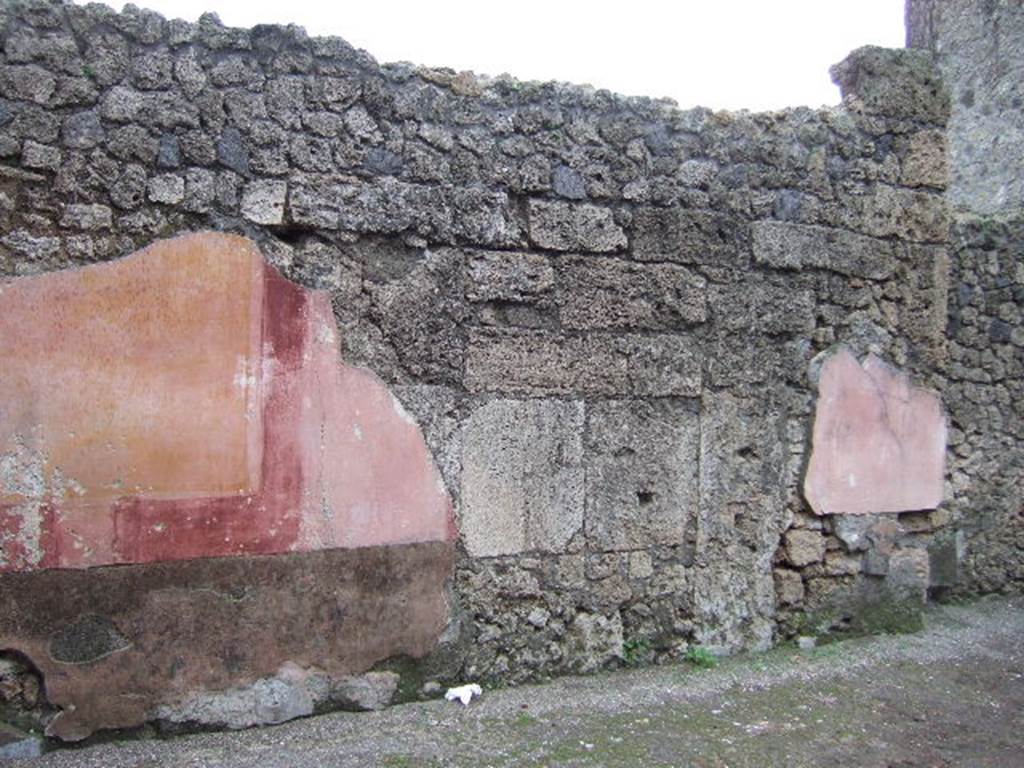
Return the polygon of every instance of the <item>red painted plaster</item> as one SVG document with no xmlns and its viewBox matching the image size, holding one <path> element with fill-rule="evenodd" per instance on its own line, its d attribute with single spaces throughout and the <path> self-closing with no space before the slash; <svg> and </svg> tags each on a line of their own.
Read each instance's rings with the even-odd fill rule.
<svg viewBox="0 0 1024 768">
<path fill-rule="evenodd" d="M 327 294 L 302 290 L 263 262 L 255 246 L 243 238 L 205 232 L 164 241 L 120 261 L 0 285 L 0 359 L 12 362 L 0 371 L 0 457 L 8 468 L 0 479 L 0 570 L 71 567 L 445 540 L 455 537 L 451 505 L 418 428 L 376 376 L 340 363 L 337 330 Z"/>
</svg>

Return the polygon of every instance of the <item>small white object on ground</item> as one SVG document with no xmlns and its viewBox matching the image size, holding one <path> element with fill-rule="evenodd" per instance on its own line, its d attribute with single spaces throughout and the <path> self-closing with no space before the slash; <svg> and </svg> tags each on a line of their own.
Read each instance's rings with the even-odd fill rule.
<svg viewBox="0 0 1024 768">
<path fill-rule="evenodd" d="M 464 705 L 468 706 L 473 696 L 482 696 L 482 689 L 478 684 L 472 683 L 448 689 L 445 695 L 445 700 L 450 701 L 459 700 Z"/>
<path fill-rule="evenodd" d="M 799 636 L 797 639 L 798 647 L 802 650 L 810 650 L 816 648 L 816 638 L 811 636 Z"/>
</svg>

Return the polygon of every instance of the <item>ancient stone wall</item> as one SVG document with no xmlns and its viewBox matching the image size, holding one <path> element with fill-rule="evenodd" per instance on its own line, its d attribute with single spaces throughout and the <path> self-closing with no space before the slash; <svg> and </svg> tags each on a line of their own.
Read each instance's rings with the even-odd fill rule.
<svg viewBox="0 0 1024 768">
<path fill-rule="evenodd" d="M 928 590 L 955 587 L 977 498 L 971 491 L 997 455 L 978 463 L 967 421 L 978 396 L 969 375 L 948 377 L 966 354 L 981 377 L 995 364 L 973 345 L 981 316 L 966 312 L 959 337 L 947 338 L 950 260 L 945 126 L 950 103 L 928 52 L 861 49 L 834 70 L 845 101 L 839 108 L 757 114 L 712 112 L 567 85 L 529 83 L 377 62 L 338 39 L 310 38 L 295 27 L 225 28 L 211 15 L 189 24 L 130 8 L 124 12 L 33 1 L 0 9 L 0 277 L 18 278 L 115 259 L 163 238 L 205 229 L 245 235 L 287 279 L 330 294 L 345 363 L 377 374 L 421 427 L 455 508 L 459 547 L 447 595 L 449 623 L 431 656 L 398 664 L 404 695 L 429 694 L 440 680 L 515 680 L 624 663 L 678 659 L 697 644 L 719 651 L 766 647 L 794 633 L 913 623 Z M 135 604 L 171 590 L 183 616 L 205 617 L 211 593 L 230 596 L 250 627 L 279 612 L 283 634 L 315 633 L 301 650 L 286 642 L 257 660 L 235 653 L 233 676 L 190 677 L 169 695 L 151 691 L 149 718 L 244 724 L 196 705 L 196 690 L 252 699 L 256 685 L 301 692 L 303 713 L 324 701 L 308 692 L 319 671 L 352 673 L 316 656 L 338 653 L 337 641 L 315 643 L 316 633 L 342 634 L 372 615 L 361 589 L 376 589 L 393 604 L 428 599 L 410 571 L 423 566 L 435 580 L 445 564 L 422 544 L 368 555 L 355 550 L 98 567 L 74 573 L 78 603 L 52 611 L 169 655 L 163 675 L 175 681 L 174 657 L 212 664 L 231 647 L 230 620 L 211 640 L 177 637 L 178 625 L 111 627 L 109 592 L 125 573 L 137 574 Z M 816 514 L 803 495 L 821 372 L 838 345 L 856 360 L 871 354 L 907 375 L 887 374 L 895 393 L 928 386 L 953 410 L 944 503 L 932 511 L 873 506 L 868 513 Z M 42 637 L 74 631 L 32 614 L 28 597 L 58 583 L 64 571 L 0 573 L 0 593 Z M 979 244 L 976 297 L 1002 291 Z M 355 567 L 334 593 L 328 573 Z M 1006 375 L 1021 343 L 1008 339 Z M 117 725 L 116 713 L 79 727 Z M 1010 496 L 989 501 L 1005 514 Z"/>
<path fill-rule="evenodd" d="M 948 154 L 951 173 L 948 197 L 953 213 L 950 241 L 951 265 L 948 319 L 949 365 L 942 370 L 948 381 L 945 396 L 952 424 L 951 461 L 953 492 L 949 509 L 964 527 L 965 566 L 958 588 L 964 592 L 1018 590 L 1024 585 L 1024 383 L 1024 94 L 1024 5 L 1013 0 L 909 0 L 907 7 L 907 45 L 932 51 L 952 96 Z"/>
</svg>

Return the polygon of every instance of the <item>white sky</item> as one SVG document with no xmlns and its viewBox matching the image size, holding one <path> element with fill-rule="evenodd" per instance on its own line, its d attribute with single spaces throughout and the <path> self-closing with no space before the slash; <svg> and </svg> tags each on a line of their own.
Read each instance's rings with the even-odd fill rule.
<svg viewBox="0 0 1024 768">
<path fill-rule="evenodd" d="M 136 0 L 136 4 L 159 11 L 164 17 L 194 20 L 204 11 L 214 11 L 226 25 L 247 27 L 260 23 L 296 23 L 313 35 L 339 35 L 382 62 L 405 61 L 493 75 L 507 73 L 524 80 L 557 80 L 584 83 L 630 95 L 669 96 L 685 107 L 700 105 L 716 108 L 765 110 L 785 106 L 835 104 L 840 99 L 827 74 L 828 67 L 862 44 L 903 47 L 903 0 L 618 0 L 505 0 L 498 2 L 455 0 L 361 0 L 342 2 L 319 0 Z"/>
</svg>

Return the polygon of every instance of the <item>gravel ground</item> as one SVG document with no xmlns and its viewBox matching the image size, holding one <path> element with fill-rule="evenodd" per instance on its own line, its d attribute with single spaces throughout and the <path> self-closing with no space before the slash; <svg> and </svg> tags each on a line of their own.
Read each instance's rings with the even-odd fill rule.
<svg viewBox="0 0 1024 768">
<path fill-rule="evenodd" d="M 1024 766 L 1024 597 L 1002 597 L 930 609 L 925 630 L 919 634 L 856 639 L 803 651 L 788 646 L 763 654 L 725 660 L 712 670 L 683 665 L 560 679 L 548 684 L 490 691 L 468 706 L 438 701 L 399 706 L 380 713 L 338 713 L 245 732 L 206 733 L 161 740 L 130 740 L 52 752 L 37 760 L 15 761 L 11 765 L 63 767 L 246 766 L 301 768 L 307 766 L 698 766 L 703 767 L 824 766 L 1013 768 Z"/>
</svg>

